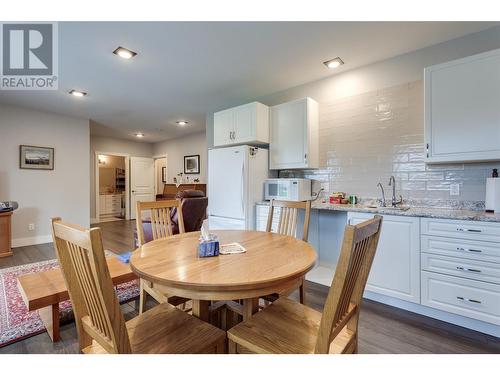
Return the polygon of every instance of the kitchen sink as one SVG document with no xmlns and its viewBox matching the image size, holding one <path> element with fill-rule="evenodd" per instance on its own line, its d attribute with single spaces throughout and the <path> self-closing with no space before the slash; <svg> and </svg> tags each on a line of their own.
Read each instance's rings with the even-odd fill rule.
<svg viewBox="0 0 500 375">
<path fill-rule="evenodd" d="M 390 206 L 385 207 L 381 206 L 373 205 L 369 205 L 365 208 L 378 209 L 398 211 L 406 211 L 410 209 L 410 207 L 408 206 L 398 206 L 394 207 Z"/>
</svg>

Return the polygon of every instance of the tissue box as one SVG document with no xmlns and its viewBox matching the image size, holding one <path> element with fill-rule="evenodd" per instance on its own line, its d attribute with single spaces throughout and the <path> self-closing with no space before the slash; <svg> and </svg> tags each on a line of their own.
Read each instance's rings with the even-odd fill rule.
<svg viewBox="0 0 500 375">
<path fill-rule="evenodd" d="M 201 257 L 207 257 L 218 256 L 219 254 L 219 241 L 217 240 L 211 240 L 209 241 L 200 241 L 199 245 L 198 246 L 198 256 Z"/>
</svg>

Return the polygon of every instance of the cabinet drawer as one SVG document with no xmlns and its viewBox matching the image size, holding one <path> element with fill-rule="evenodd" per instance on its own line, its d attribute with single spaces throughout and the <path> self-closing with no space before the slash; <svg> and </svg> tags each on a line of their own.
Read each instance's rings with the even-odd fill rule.
<svg viewBox="0 0 500 375">
<path fill-rule="evenodd" d="M 500 264 L 491 263 L 459 258 L 431 254 L 421 253 L 421 262 L 422 270 L 427 271 L 436 272 L 449 275 L 462 277 L 474 280 L 482 281 L 500 284 Z"/>
<path fill-rule="evenodd" d="M 440 274 L 432 272 L 422 271 L 421 280 L 422 284 L 421 288 L 423 305 L 494 324 L 500 325 L 500 285 L 454 277 Z"/>
<path fill-rule="evenodd" d="M 500 242 L 500 223 L 480 222 L 461 220 L 435 219 L 428 218 L 421 218 L 421 228 L 422 234 L 441 236 L 456 238 L 472 239 L 495 242 Z"/>
<path fill-rule="evenodd" d="M 500 244 L 482 241 L 478 241 L 455 238 L 449 238 L 423 235 L 421 238 L 421 251 L 427 253 L 457 257 L 467 259 L 500 263 Z"/>
</svg>

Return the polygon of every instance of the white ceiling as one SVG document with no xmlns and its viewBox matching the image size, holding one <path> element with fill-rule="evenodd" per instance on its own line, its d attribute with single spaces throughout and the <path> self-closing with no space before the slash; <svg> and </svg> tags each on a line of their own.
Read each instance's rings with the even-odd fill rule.
<svg viewBox="0 0 500 375">
<path fill-rule="evenodd" d="M 340 55 L 346 64 L 333 72 L 341 72 L 485 29 L 497 24 L 488 22 L 225 22 L 59 22 L 59 91 L 0 91 L 0 101 L 27 107 L 92 119 L 91 134 L 133 139 L 136 132 L 145 132 L 144 142 L 153 142 L 205 130 L 205 113 L 249 101 L 256 98 L 334 74 L 322 65 L 324 61 Z M 138 52 L 138 57 L 128 61 L 119 58 L 111 53 L 117 46 L 124 46 Z M 66 93 L 71 89 L 79 89 L 89 93 L 86 98 L 74 98 Z M 189 121 L 189 125 L 181 128 L 174 123 L 180 119 Z"/>
</svg>

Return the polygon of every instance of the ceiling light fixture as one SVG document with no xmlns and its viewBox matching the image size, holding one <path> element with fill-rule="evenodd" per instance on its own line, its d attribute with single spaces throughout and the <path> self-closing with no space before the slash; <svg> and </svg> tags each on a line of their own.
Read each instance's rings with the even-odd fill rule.
<svg viewBox="0 0 500 375">
<path fill-rule="evenodd" d="M 135 136 L 139 138 L 143 138 L 144 136 L 144 134 L 142 133 L 136 133 Z"/>
<path fill-rule="evenodd" d="M 133 51 L 123 47 L 119 47 L 113 51 L 114 54 L 124 59 L 130 59 L 136 56 L 137 54 L 137 53 Z"/>
<path fill-rule="evenodd" d="M 335 69 L 344 64 L 344 62 L 340 57 L 336 57 L 336 58 L 326 61 L 323 63 L 327 68 L 331 69 Z"/>
<path fill-rule="evenodd" d="M 87 95 L 87 93 L 85 92 L 72 89 L 72 90 L 69 91 L 69 94 L 74 96 L 77 97 L 83 97 Z"/>
<path fill-rule="evenodd" d="M 188 124 L 188 122 L 186 121 L 182 121 L 183 120 L 175 122 L 179 125 L 183 126 Z"/>
</svg>

